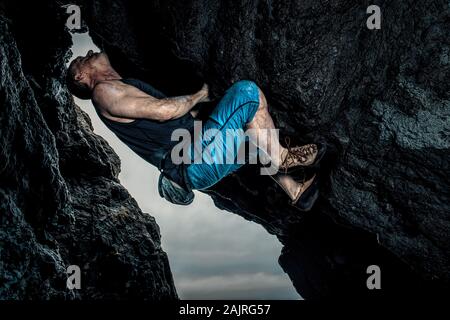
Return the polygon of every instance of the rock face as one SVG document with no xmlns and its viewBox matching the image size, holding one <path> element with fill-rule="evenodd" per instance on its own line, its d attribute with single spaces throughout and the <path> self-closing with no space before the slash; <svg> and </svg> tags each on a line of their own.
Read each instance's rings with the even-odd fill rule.
<svg viewBox="0 0 450 320">
<path fill-rule="evenodd" d="M 123 76 L 133 76 L 147 81 L 169 94 L 183 94 L 199 88 L 202 82 L 209 82 L 213 97 L 218 97 L 237 79 L 251 79 L 258 83 L 267 96 L 277 125 L 295 143 L 325 140 L 332 151 L 320 172 L 323 181 L 320 199 L 312 212 L 303 216 L 289 206 L 283 193 L 269 178 L 257 175 L 256 168 L 246 167 L 208 191 L 218 206 L 262 225 L 285 245 L 279 263 L 289 275 L 298 291 L 305 298 L 405 295 L 419 296 L 449 289 L 450 273 L 449 141 L 450 107 L 450 18 L 448 0 L 411 1 L 293 1 L 253 0 L 232 1 L 204 0 L 134 2 L 122 0 L 77 0 L 94 42 L 108 52 L 114 65 Z M 117 182 L 118 160 L 104 141 L 92 134 L 87 120 L 74 106 L 61 82 L 63 62 L 69 44 L 68 35 L 62 31 L 62 19 L 56 6 L 35 6 L 27 18 L 23 11 L 10 13 L 12 32 L 3 19 L 1 37 L 1 139 L 2 255 L 3 297 L 32 297 L 45 291 L 48 297 L 78 295 L 64 289 L 64 266 L 78 263 L 88 269 L 100 271 L 95 278 L 86 280 L 91 286 L 86 297 L 97 298 L 121 295 L 171 299 L 176 296 L 165 256 L 159 246 L 159 236 L 153 220 L 140 212 L 135 203 Z M 381 267 L 382 291 L 367 291 L 366 269 L 370 264 Z M 379 4 L 382 14 L 381 30 L 368 30 L 366 8 L 372 4 Z M 107 273 L 113 269 L 119 275 Z"/>
<path fill-rule="evenodd" d="M 280 260 L 302 296 L 313 298 L 326 296 L 366 294 L 366 266 L 379 264 L 385 277 L 385 291 L 416 294 L 425 289 L 448 288 L 450 280 L 450 215 L 448 182 L 450 117 L 449 3 L 445 0 L 413 1 L 268 1 L 168 0 L 133 4 L 123 0 L 99 1 L 79 1 L 94 41 L 109 53 L 115 66 L 125 76 L 141 77 L 171 94 L 184 93 L 199 87 L 202 81 L 209 83 L 214 96 L 219 97 L 229 85 L 240 79 L 251 79 L 257 82 L 268 97 L 276 122 L 283 134 L 298 143 L 321 139 L 326 141 L 334 152 L 322 169 L 323 185 L 319 203 L 312 213 L 302 216 L 288 206 L 282 192 L 266 177 L 258 177 L 252 168 L 244 169 L 209 191 L 218 206 L 261 224 L 286 245 Z M 382 15 L 381 30 L 368 30 L 366 8 L 372 4 L 379 4 Z"/>
<path fill-rule="evenodd" d="M 118 157 L 102 138 L 94 134 L 89 119 L 74 103 L 64 84 L 65 63 L 69 57 L 68 50 L 71 45 L 70 35 L 65 28 L 65 10 L 58 5 L 27 4 L 26 11 L 11 3 L 0 5 L 0 209 L 0 299 L 129 299 L 172 300 L 177 298 L 166 254 L 161 250 L 158 226 L 150 215 L 141 212 L 136 202 L 118 182 L 120 162 Z M 66 286 L 68 265 L 78 265 L 81 270 L 81 290 L 69 290 Z"/>
</svg>

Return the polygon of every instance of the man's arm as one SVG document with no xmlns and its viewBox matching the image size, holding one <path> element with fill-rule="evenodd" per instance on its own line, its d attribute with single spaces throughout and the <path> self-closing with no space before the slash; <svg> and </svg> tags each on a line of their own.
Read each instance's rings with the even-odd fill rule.
<svg viewBox="0 0 450 320">
<path fill-rule="evenodd" d="M 159 121 L 165 121 L 179 118 L 189 112 L 197 103 L 208 100 L 208 88 L 205 84 L 202 89 L 195 94 L 168 98 L 158 99 L 149 95 L 133 86 L 117 82 L 103 82 L 96 86 L 93 97 L 94 103 L 100 107 L 105 112 L 114 117 L 133 119 L 144 118 Z"/>
</svg>

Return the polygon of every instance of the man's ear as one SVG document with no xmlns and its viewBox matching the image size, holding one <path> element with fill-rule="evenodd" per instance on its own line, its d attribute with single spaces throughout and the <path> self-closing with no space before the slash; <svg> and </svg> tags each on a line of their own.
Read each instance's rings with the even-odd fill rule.
<svg viewBox="0 0 450 320">
<path fill-rule="evenodd" d="M 75 81 L 79 82 L 85 78 L 85 74 L 82 72 L 80 72 L 76 74 L 74 78 Z"/>
</svg>

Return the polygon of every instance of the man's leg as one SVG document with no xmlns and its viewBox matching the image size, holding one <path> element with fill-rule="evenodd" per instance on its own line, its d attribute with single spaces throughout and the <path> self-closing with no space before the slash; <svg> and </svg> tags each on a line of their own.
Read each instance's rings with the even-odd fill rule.
<svg viewBox="0 0 450 320">
<path fill-rule="evenodd" d="M 277 139 L 273 139 L 267 138 L 267 133 L 276 129 L 272 118 L 269 112 L 268 107 L 267 101 L 262 91 L 259 89 L 259 106 L 257 111 L 254 117 L 251 122 L 247 124 L 247 129 L 252 129 L 256 136 L 252 138 L 257 139 L 255 142 L 259 148 L 263 150 L 265 154 L 269 155 L 274 165 L 278 166 L 279 168 L 282 162 L 282 157 L 286 149 L 281 145 Z"/>
<path fill-rule="evenodd" d="M 258 139 L 256 143 L 260 149 L 262 149 L 264 153 L 270 157 L 274 165 L 280 167 L 288 151 L 281 145 L 277 139 L 267 139 L 267 130 L 276 129 L 272 118 L 269 112 L 267 101 L 263 93 L 259 88 L 259 107 L 252 121 L 247 126 L 250 130 L 251 128 L 256 135 L 253 139 Z M 296 182 L 291 176 L 282 174 L 276 174 L 274 177 L 292 200 L 296 200 L 301 194 L 304 191 L 310 186 L 314 179 L 313 178 L 303 183 Z"/>
<path fill-rule="evenodd" d="M 271 161 L 278 166 L 283 163 L 284 158 L 286 154 L 286 149 L 282 147 L 277 139 L 266 139 L 267 129 L 275 129 L 274 123 L 269 113 L 266 98 L 262 92 L 254 82 L 244 80 L 236 83 L 229 89 L 203 125 L 203 129 L 206 133 L 209 129 L 217 129 L 219 134 L 200 141 L 196 144 L 202 148 L 213 146 L 215 151 L 213 158 L 217 159 L 221 157 L 225 153 L 232 151 L 234 147 L 226 146 L 223 154 L 222 140 L 218 137 L 226 135 L 228 129 L 242 129 L 249 128 L 255 135 L 249 136 L 263 153 L 269 156 Z M 219 162 L 208 163 L 202 154 L 203 159 L 202 163 L 194 163 L 188 166 L 187 171 L 187 175 L 193 188 L 196 189 L 206 189 L 219 181 L 243 165 L 235 162 L 231 163 L 217 163 Z M 296 200 L 309 186 L 314 179 L 309 180 L 304 183 L 298 183 L 291 177 L 287 175 L 276 175 L 275 178 L 280 185 L 287 193 L 292 200 Z M 234 136 L 238 144 L 233 145 L 236 147 L 245 140 L 241 135 Z M 263 139 L 259 139 L 261 135 Z"/>
<path fill-rule="evenodd" d="M 246 161 L 238 161 L 238 151 L 246 140 L 246 136 L 244 132 L 246 126 L 254 117 L 259 107 L 259 90 L 256 84 L 250 81 L 243 80 L 235 83 L 228 89 L 209 116 L 207 121 L 203 122 L 202 129 L 203 134 L 202 137 L 197 137 L 196 143 L 191 146 L 191 151 L 195 150 L 196 157 L 202 160 L 200 163 L 194 162 L 187 167 L 187 176 L 193 189 L 201 190 L 207 189 L 244 165 Z"/>
</svg>

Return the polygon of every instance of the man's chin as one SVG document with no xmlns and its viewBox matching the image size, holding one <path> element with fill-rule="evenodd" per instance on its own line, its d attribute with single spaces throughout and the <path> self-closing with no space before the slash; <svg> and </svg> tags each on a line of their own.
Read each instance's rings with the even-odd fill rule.
<svg viewBox="0 0 450 320">
<path fill-rule="evenodd" d="M 99 53 L 95 53 L 94 56 L 97 59 L 109 62 L 109 58 L 107 54 L 104 52 L 97 52 Z"/>
</svg>

